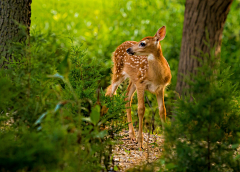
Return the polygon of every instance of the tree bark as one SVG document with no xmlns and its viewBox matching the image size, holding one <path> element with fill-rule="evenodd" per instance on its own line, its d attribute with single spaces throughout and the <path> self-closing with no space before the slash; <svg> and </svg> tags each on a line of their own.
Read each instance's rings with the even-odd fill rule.
<svg viewBox="0 0 240 172">
<path fill-rule="evenodd" d="M 31 6 L 32 0 L 0 0 L 0 36 L 0 68 L 4 65 L 5 61 L 3 64 L 2 59 L 2 57 L 6 57 L 7 61 L 11 59 L 11 54 L 8 53 L 8 49 L 9 43 L 13 42 L 11 41 L 17 42 L 21 42 L 26 41 L 27 37 L 28 36 L 29 36 L 31 20 Z M 26 28 L 24 32 L 23 31 L 19 26 L 19 24 L 24 25 Z"/>
<path fill-rule="evenodd" d="M 233 0 L 186 0 L 184 19 L 184 23 L 182 41 L 180 57 L 178 72 L 177 84 L 176 89 L 180 96 L 185 94 L 186 89 L 189 88 L 188 84 L 184 81 L 184 77 L 187 76 L 191 73 L 196 74 L 196 68 L 200 66 L 199 60 L 192 57 L 197 57 L 202 59 L 200 51 L 206 53 L 210 53 L 210 49 L 214 47 L 215 54 L 215 58 L 220 57 L 221 45 L 222 34 L 225 22 Z M 207 40 L 207 34 L 209 39 L 210 48 L 203 42 Z"/>
</svg>

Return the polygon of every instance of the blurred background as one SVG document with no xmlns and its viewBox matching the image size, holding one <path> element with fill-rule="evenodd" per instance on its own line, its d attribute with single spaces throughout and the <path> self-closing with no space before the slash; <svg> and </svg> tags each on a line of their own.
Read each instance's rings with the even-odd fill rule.
<svg viewBox="0 0 240 172">
<path fill-rule="evenodd" d="M 164 55 L 168 61 L 173 71 L 173 75 L 175 75 L 180 50 L 184 13 L 184 1 L 160 1 L 154 0 L 148 1 L 142 0 L 138 1 L 118 0 L 114 1 L 98 0 L 81 0 L 65 1 L 61 0 L 57 1 L 53 0 L 47 1 L 40 0 L 42 1 L 33 1 L 32 8 L 32 28 L 41 28 L 42 32 L 50 30 L 61 38 L 59 40 L 64 48 L 70 41 L 67 36 L 74 38 L 76 44 L 83 43 L 83 47 L 87 49 L 87 56 L 91 59 L 97 59 L 103 70 L 102 71 L 105 75 L 105 79 L 101 82 L 101 87 L 105 88 L 109 84 L 110 78 L 110 68 L 112 67 L 111 54 L 115 51 L 116 47 L 125 41 L 133 40 L 138 41 L 144 37 L 149 36 L 153 36 L 161 26 L 166 25 L 167 27 L 167 35 L 162 43 Z M 175 78 L 173 78 L 173 85 L 175 82 Z"/>
<path fill-rule="evenodd" d="M 176 76 L 178 61 L 181 45 L 182 30 L 184 18 L 185 0 L 117 0 L 113 1 L 99 0 L 73 0 L 69 1 L 61 0 L 41 0 L 32 2 L 32 18 L 31 29 L 37 28 L 42 32 L 50 30 L 57 35 L 64 48 L 70 41 L 68 37 L 74 38 L 76 44 L 82 43 L 83 47 L 87 49 L 87 56 L 91 59 L 97 59 L 102 68 L 105 75 L 105 80 L 100 84 L 104 89 L 110 81 L 110 68 L 112 67 L 111 54 L 122 42 L 131 40 L 138 41 L 144 37 L 154 35 L 161 26 L 166 25 L 167 29 L 167 34 L 162 44 L 164 55 L 171 67 L 172 75 Z M 239 42 L 240 10 L 240 0 L 235 0 L 232 5 L 230 12 L 227 18 L 223 35 L 222 58 L 228 62 L 233 61 L 239 53 Z M 175 87 L 176 77 L 173 77 L 171 87 Z"/>
</svg>

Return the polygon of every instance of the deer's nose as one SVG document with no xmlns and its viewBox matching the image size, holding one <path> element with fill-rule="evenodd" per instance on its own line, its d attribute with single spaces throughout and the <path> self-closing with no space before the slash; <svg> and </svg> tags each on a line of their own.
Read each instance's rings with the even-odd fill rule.
<svg viewBox="0 0 240 172">
<path fill-rule="evenodd" d="M 134 53 L 131 48 L 129 48 L 128 47 L 127 52 L 129 55 L 134 55 Z"/>
</svg>

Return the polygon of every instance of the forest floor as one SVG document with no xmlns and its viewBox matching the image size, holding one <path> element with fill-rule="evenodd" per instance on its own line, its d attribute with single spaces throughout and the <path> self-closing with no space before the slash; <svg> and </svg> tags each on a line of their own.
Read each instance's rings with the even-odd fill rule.
<svg viewBox="0 0 240 172">
<path fill-rule="evenodd" d="M 128 135 L 128 131 L 124 131 L 119 134 L 124 137 L 120 140 L 118 145 L 116 145 L 113 151 L 114 158 L 113 156 L 113 158 L 116 166 L 118 167 L 119 171 L 125 171 L 130 168 L 132 168 L 135 166 L 143 165 L 149 163 L 150 163 L 158 159 L 158 157 L 162 154 L 163 146 L 164 141 L 163 136 L 148 134 L 150 133 L 143 133 L 144 140 L 143 143 L 144 148 L 140 150 L 137 144 L 132 142 L 129 137 Z M 138 132 L 136 132 L 136 136 L 138 136 Z"/>
</svg>

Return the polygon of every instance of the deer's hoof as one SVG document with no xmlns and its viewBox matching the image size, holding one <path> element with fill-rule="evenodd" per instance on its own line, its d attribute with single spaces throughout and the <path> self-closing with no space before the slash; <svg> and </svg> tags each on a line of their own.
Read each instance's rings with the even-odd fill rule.
<svg viewBox="0 0 240 172">
<path fill-rule="evenodd" d="M 135 138 L 131 138 L 132 143 L 138 144 L 136 143 L 138 143 L 136 138 L 134 137 Z"/>
<path fill-rule="evenodd" d="M 130 133 L 129 134 L 130 139 L 133 143 L 137 143 L 137 140 L 134 134 Z"/>
<path fill-rule="evenodd" d="M 143 144 L 138 143 L 140 144 L 138 144 L 139 150 L 144 150 Z"/>
</svg>

